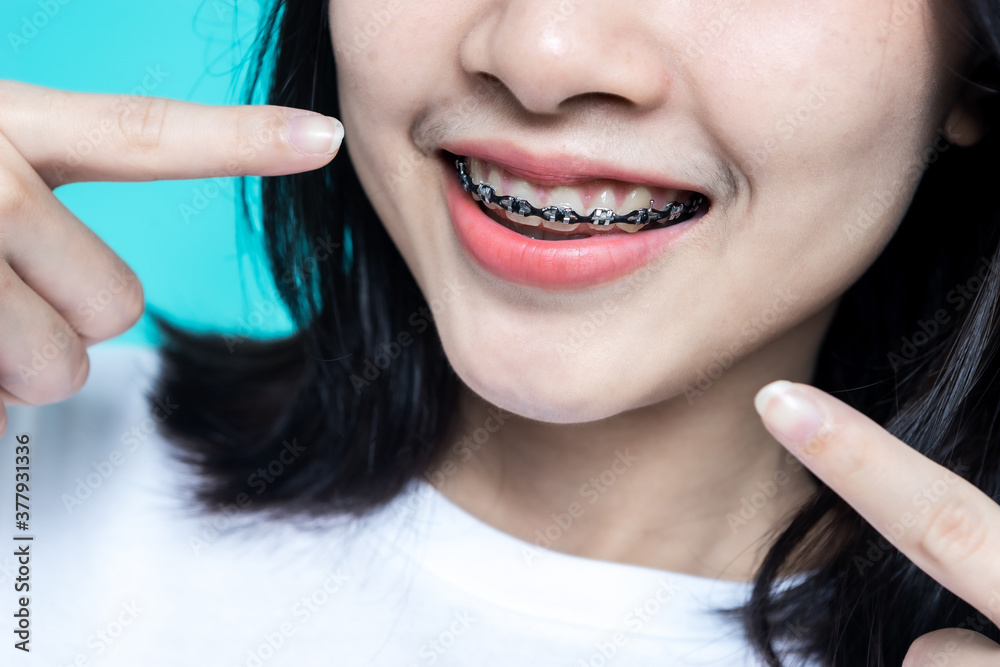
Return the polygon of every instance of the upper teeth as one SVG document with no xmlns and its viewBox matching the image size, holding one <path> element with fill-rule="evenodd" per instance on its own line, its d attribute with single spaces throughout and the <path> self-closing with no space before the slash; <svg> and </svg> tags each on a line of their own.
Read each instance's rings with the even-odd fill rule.
<svg viewBox="0 0 1000 667">
<path fill-rule="evenodd" d="M 656 197 L 645 186 L 636 186 L 619 203 L 612 187 L 603 188 L 589 197 L 591 214 L 578 213 L 588 208 L 584 202 L 585 195 L 577 188 L 564 187 L 542 188 L 525 181 L 502 174 L 499 168 L 476 159 L 459 158 L 455 163 L 463 188 L 491 208 L 504 211 L 507 217 L 517 222 L 533 226 L 542 225 L 561 231 L 570 231 L 583 223 L 607 229 L 613 225 L 627 231 L 636 231 L 651 222 L 675 224 L 691 217 L 704 203 L 704 197 L 695 194 L 684 204 L 677 202 L 679 192 L 675 190 L 662 190 L 657 192 L 662 208 L 657 208 Z M 617 214 L 619 210 L 629 213 Z"/>
</svg>

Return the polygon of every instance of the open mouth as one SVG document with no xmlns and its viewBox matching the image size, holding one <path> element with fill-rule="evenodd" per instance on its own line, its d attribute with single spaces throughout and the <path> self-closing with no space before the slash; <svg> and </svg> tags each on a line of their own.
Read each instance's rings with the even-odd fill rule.
<svg viewBox="0 0 1000 667">
<path fill-rule="evenodd" d="M 483 160 L 456 155 L 452 157 L 460 184 L 490 218 L 511 230 L 530 238 L 542 240 L 573 240 L 613 234 L 632 234 L 675 225 L 705 213 L 709 207 L 708 199 L 700 193 L 608 180 L 593 180 L 569 186 L 547 187 L 532 183 L 508 173 L 501 167 Z"/>
</svg>

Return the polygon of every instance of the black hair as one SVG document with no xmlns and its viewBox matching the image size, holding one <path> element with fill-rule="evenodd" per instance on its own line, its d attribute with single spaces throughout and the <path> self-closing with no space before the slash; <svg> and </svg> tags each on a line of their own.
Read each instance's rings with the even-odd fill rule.
<svg viewBox="0 0 1000 667">
<path fill-rule="evenodd" d="M 160 317 L 162 370 L 152 393 L 185 405 L 160 426 L 182 455 L 200 471 L 199 499 L 212 508 L 252 499 L 252 509 L 283 516 L 369 513 L 395 497 L 411 479 L 426 472 L 438 452 L 461 385 L 444 354 L 422 293 L 365 195 L 351 164 L 349 136 L 337 158 L 319 171 L 261 179 L 261 226 L 274 283 L 296 326 L 295 335 L 270 341 L 190 333 Z M 999 401 L 996 312 L 1000 297 L 997 227 L 1000 223 L 1000 147 L 995 127 L 1000 111 L 990 96 L 982 104 L 988 133 L 974 147 L 962 148 L 938 139 L 918 166 L 921 183 L 899 229 L 873 265 L 843 296 L 820 350 L 813 383 L 852 404 L 923 454 L 948 467 L 1000 502 L 1000 449 L 992 446 Z M 757 575 L 749 604 L 738 610 L 752 644 L 770 665 L 781 665 L 775 642 L 787 643 L 827 665 L 897 666 L 916 637 L 938 628 L 963 627 L 1000 641 L 1000 633 L 985 617 L 924 574 L 822 483 L 815 495 L 780 527 Z M 245 93 L 248 102 L 265 90 L 267 102 L 340 117 L 327 0 L 271 0 L 260 25 Z M 963 36 L 987 73 L 1000 70 L 1000 0 L 955 0 L 969 31 Z M 776 581 L 804 566 L 811 569 L 799 584 L 778 590 Z M 403 331 L 414 333 L 412 345 L 391 345 Z M 278 460 L 281 474 L 258 477 Z M 244 211 L 249 219 L 248 190 L 244 189 Z M 295 442 L 293 459 L 281 454 Z"/>
</svg>

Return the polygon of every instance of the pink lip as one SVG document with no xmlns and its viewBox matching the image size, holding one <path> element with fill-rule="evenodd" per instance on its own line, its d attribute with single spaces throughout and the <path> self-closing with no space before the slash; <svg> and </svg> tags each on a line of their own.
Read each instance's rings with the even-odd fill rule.
<svg viewBox="0 0 1000 667">
<path fill-rule="evenodd" d="M 532 239 L 506 228 L 489 217 L 460 185 L 454 167 L 445 160 L 446 198 L 454 230 L 463 249 L 486 271 L 506 281 L 550 289 L 570 289 L 587 287 L 614 280 L 630 274 L 660 256 L 673 242 L 699 219 L 693 219 L 669 227 L 635 233 L 610 233 L 583 239 L 552 241 Z M 607 179 L 607 171 L 599 176 Z"/>
</svg>

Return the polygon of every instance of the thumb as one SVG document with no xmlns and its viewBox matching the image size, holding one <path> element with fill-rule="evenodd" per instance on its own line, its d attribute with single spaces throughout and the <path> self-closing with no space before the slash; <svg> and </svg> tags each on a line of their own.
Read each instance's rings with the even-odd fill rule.
<svg viewBox="0 0 1000 667">
<path fill-rule="evenodd" d="M 314 170 L 327 164 L 340 148 L 344 127 L 335 119 L 305 110 L 267 105 L 214 106 L 157 97 L 66 92 L 12 81 L 0 81 L 0 131 L 50 187 L 79 181 L 139 181 L 256 175 L 265 177 Z"/>
</svg>

